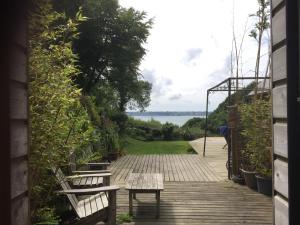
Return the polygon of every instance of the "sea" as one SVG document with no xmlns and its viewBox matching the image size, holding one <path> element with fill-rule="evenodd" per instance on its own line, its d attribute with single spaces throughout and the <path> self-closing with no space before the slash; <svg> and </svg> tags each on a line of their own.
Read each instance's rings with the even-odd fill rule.
<svg viewBox="0 0 300 225">
<path fill-rule="evenodd" d="M 181 126 L 183 125 L 189 120 L 196 117 L 197 118 L 206 118 L 203 116 L 154 116 L 156 115 L 146 116 L 141 115 L 137 116 L 130 116 L 136 119 L 142 120 L 145 121 L 150 121 L 152 119 L 156 120 L 162 123 L 163 124 L 167 122 L 172 123 L 176 125 Z"/>
</svg>

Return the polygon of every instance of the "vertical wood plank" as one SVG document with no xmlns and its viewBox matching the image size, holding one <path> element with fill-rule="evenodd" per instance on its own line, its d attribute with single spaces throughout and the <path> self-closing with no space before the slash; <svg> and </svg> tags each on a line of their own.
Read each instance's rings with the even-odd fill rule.
<svg viewBox="0 0 300 225">
<path fill-rule="evenodd" d="M 279 4 L 283 2 L 283 0 L 272 0 L 272 9 L 276 8 Z"/>
<path fill-rule="evenodd" d="M 288 152 L 287 147 L 288 149 L 287 136 L 287 124 L 285 123 L 275 123 L 274 126 L 274 153 L 276 154 L 287 158 L 288 156 Z"/>
<path fill-rule="evenodd" d="M 27 160 L 21 159 L 22 160 L 18 160 L 12 161 L 11 168 L 11 193 L 11 197 L 14 198 L 19 195 L 22 194 L 27 191 L 27 181 L 28 175 Z"/>
<path fill-rule="evenodd" d="M 273 59 L 272 57 L 273 62 L 272 73 L 273 77 L 273 81 L 277 81 L 280 80 L 285 79 L 287 75 L 286 60 L 286 46 L 284 46 L 273 52 Z"/>
<path fill-rule="evenodd" d="M 278 196 L 276 196 L 274 197 L 274 201 L 275 219 L 275 225 L 287 225 L 289 224 L 288 220 L 289 216 L 288 209 L 288 202 L 285 201 L 285 200 Z"/>
<path fill-rule="evenodd" d="M 28 103 L 27 96 L 27 90 L 23 85 L 16 82 L 12 82 L 10 88 L 10 107 L 11 119 L 22 119 L 27 120 L 28 116 L 27 107 Z"/>
<path fill-rule="evenodd" d="M 282 85 L 274 88 L 273 89 L 273 117 L 276 118 L 287 118 L 287 87 L 286 85 Z"/>
<path fill-rule="evenodd" d="M 277 158 L 274 162 L 274 186 L 275 190 L 279 192 L 284 196 L 287 198 L 288 198 L 288 164 L 278 159 Z"/>
<path fill-rule="evenodd" d="M 13 151 L 11 151 L 11 158 L 14 158 L 27 155 L 28 136 L 28 132 L 27 125 L 24 121 L 12 121 L 10 125 L 11 137 L 10 135 L 11 148 L 15 150 Z"/>
<path fill-rule="evenodd" d="M 286 22 L 285 24 L 286 18 L 286 8 L 284 7 L 274 15 L 272 19 L 272 42 L 273 46 L 286 39 Z"/>
</svg>

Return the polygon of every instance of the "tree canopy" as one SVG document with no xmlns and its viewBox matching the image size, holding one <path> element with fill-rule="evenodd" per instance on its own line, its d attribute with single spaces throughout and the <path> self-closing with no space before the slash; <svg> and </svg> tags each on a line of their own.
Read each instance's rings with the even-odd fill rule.
<svg viewBox="0 0 300 225">
<path fill-rule="evenodd" d="M 150 100 L 151 84 L 143 79 L 139 70 L 139 66 L 142 59 L 146 52 L 143 44 L 145 44 L 152 24 L 152 20 L 147 20 L 145 12 L 140 12 L 132 8 L 126 9 L 119 6 L 118 1 L 106 0 L 88 0 L 83 3 L 82 7 L 83 13 L 88 19 L 79 26 L 80 37 L 74 42 L 75 50 L 79 57 L 78 64 L 81 68 L 81 72 L 75 81 L 83 90 L 87 94 L 93 94 L 95 89 L 104 88 L 110 88 L 116 98 L 119 111 L 124 112 L 127 107 L 143 109 L 149 104 Z"/>
</svg>

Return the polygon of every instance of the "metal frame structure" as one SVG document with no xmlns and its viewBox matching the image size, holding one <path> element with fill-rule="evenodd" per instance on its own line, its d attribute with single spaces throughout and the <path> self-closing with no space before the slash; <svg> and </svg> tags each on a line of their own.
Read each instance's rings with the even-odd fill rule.
<svg viewBox="0 0 300 225">
<path fill-rule="evenodd" d="M 215 92 L 228 92 L 228 103 L 230 106 L 231 102 L 231 97 L 232 93 L 239 91 L 251 91 L 254 89 L 247 89 L 243 83 L 244 80 L 256 81 L 258 83 L 259 80 L 268 80 L 271 78 L 269 77 L 231 77 L 226 79 L 218 84 L 207 90 L 206 105 L 205 126 L 204 142 L 203 151 L 203 157 L 205 157 L 206 145 L 207 132 L 208 120 L 208 108 L 209 94 Z M 230 154 L 231 154 L 230 150 L 230 146 L 228 146 L 228 178 L 229 180 L 231 176 L 230 169 L 231 165 L 230 164 Z"/>
</svg>

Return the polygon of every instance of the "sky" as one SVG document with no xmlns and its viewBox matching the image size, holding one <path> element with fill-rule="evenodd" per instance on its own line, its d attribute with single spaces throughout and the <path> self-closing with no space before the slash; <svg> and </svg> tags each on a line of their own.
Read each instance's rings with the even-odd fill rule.
<svg viewBox="0 0 300 225">
<path fill-rule="evenodd" d="M 233 23 L 238 46 L 240 45 L 245 29 L 246 31 L 242 47 L 241 56 L 242 67 L 241 68 L 243 76 L 254 76 L 255 61 L 257 49 L 257 41 L 247 35 L 255 24 L 255 18 L 249 16 L 257 11 L 258 7 L 256 0 L 162 0 L 119 0 L 120 5 L 127 8 L 132 7 L 140 11 L 146 11 L 148 18 L 153 18 L 154 22 L 147 43 L 143 46 L 148 50 L 140 66 L 140 70 L 144 79 L 152 83 L 151 101 L 150 106 L 146 108 L 146 111 L 204 111 L 206 103 L 206 90 L 231 76 L 231 55 L 233 32 Z M 223 101 L 227 92 L 210 94 L 209 111 L 215 109 L 219 103 Z M 261 73 L 263 74 L 265 69 L 268 53 L 268 36 L 266 33 L 263 41 Z"/>
</svg>

